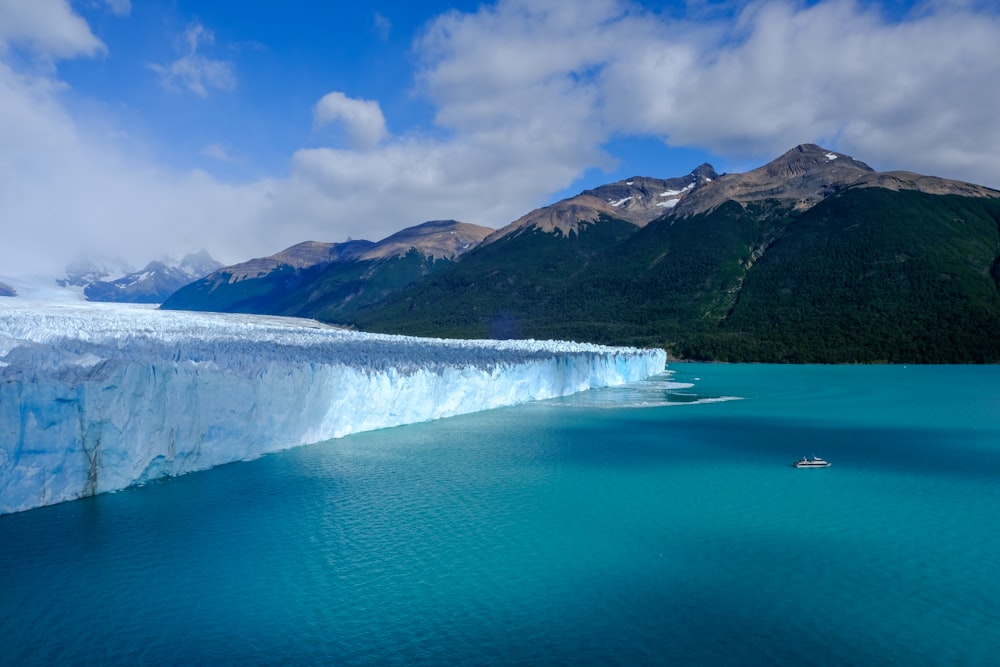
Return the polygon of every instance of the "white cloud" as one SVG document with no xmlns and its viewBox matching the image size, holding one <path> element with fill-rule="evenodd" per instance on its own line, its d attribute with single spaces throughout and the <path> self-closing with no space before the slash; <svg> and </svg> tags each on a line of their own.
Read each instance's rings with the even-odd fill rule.
<svg viewBox="0 0 1000 667">
<path fill-rule="evenodd" d="M 0 150 L 0 218 L 5 221 L 0 246 L 0 273 L 58 272 L 68 260 L 81 252 L 106 255 L 113 251 L 137 265 L 171 252 L 180 254 L 203 246 L 236 260 L 257 249 L 236 231 L 252 218 L 253 212 L 262 208 L 268 181 L 242 187 L 223 185 L 201 172 L 174 173 L 139 160 L 100 140 L 101 133 L 81 124 L 63 108 L 59 93 L 62 86 L 51 80 L 22 76 L 0 63 Z"/>
<path fill-rule="evenodd" d="M 131 0 L 105 0 L 106 3 L 111 12 L 120 16 L 128 16 L 131 11 Z"/>
<path fill-rule="evenodd" d="M 704 42 L 667 39 L 665 34 L 647 40 L 635 59 L 611 59 L 604 77 L 609 122 L 627 132 L 659 134 L 676 144 L 706 147 L 722 155 L 769 157 L 801 141 L 821 141 L 880 166 L 907 167 L 1000 185 L 1000 171 L 990 153 L 1000 140 L 1000 122 L 987 110 L 1000 108 L 1000 90 L 993 84 L 1000 75 L 1000 18 L 989 14 L 958 11 L 924 13 L 901 23 L 886 23 L 878 11 L 849 0 L 830 0 L 805 8 L 789 2 L 756 2 L 749 4 L 721 41 Z"/>
<path fill-rule="evenodd" d="M 391 33 L 392 29 L 392 24 L 389 19 L 379 12 L 376 12 L 373 19 L 373 26 L 376 32 L 382 40 L 387 40 Z"/>
<path fill-rule="evenodd" d="M 222 162 L 233 163 L 237 163 L 241 161 L 234 157 L 233 157 L 226 146 L 219 144 L 209 144 L 202 149 L 201 153 L 205 156 Z"/>
<path fill-rule="evenodd" d="M 418 78 L 426 95 L 436 104 L 438 123 L 462 133 L 500 126 L 519 133 L 518 118 L 546 124 L 557 133 L 573 133 L 596 148 L 615 135 L 659 136 L 673 145 L 703 148 L 738 162 L 770 158 L 801 142 L 818 141 L 885 168 L 911 168 L 1000 186 L 1000 165 L 992 155 L 1000 141 L 1000 86 L 1000 21 L 995 6 L 969 0 L 927 0 L 901 22 L 888 22 L 878 4 L 843 0 L 823 0 L 806 5 L 788 0 L 761 0 L 728 4 L 739 11 L 736 19 L 695 6 L 699 16 L 714 16 L 706 22 L 664 18 L 615 0 L 592 0 L 584 4 L 504 0 L 471 14 L 450 13 L 433 22 L 417 47 L 423 63 Z"/>
<path fill-rule="evenodd" d="M 375 150 L 360 151 L 323 148 L 296 151 L 291 178 L 277 185 L 268 217 L 312 225 L 313 233 L 300 238 L 315 238 L 326 230 L 324 240 L 336 240 L 348 236 L 377 240 L 404 227 L 432 219 L 452 218 L 495 227 L 511 222 L 550 194 L 553 182 L 570 183 L 578 174 L 572 165 L 601 159 L 596 150 L 590 155 L 579 154 L 591 148 L 567 140 L 561 147 L 534 133 L 515 138 L 501 131 L 483 133 L 448 142 L 424 138 L 398 138 Z"/>
<path fill-rule="evenodd" d="M 57 59 L 94 55 L 105 51 L 106 47 L 91 31 L 86 22 L 74 13 L 66 0 L 0 0 L 0 54 L 12 45 L 26 47 L 42 58 Z"/>
<path fill-rule="evenodd" d="M 388 133 L 384 116 L 377 101 L 352 99 L 340 92 L 332 92 L 327 94 L 317 102 L 314 108 L 314 127 L 319 128 L 332 123 L 341 123 L 352 145 L 358 148 L 366 148 L 373 147 L 387 137 Z"/>
<path fill-rule="evenodd" d="M 558 0 L 506 0 L 469 14 L 450 12 L 433 22 L 416 44 L 418 90 L 433 103 L 443 138 L 398 136 L 363 151 L 325 148 L 297 151 L 290 179 L 276 188 L 272 210 L 286 210 L 285 219 L 325 221 L 329 228 L 373 239 L 422 220 L 447 216 L 496 227 L 508 223 L 591 168 L 613 162 L 601 148 L 614 136 L 633 135 L 657 136 L 675 145 L 705 148 L 732 161 L 755 166 L 802 142 L 816 141 L 885 169 L 906 168 L 1000 186 L 1000 166 L 993 156 L 1000 139 L 1000 89 L 992 85 L 1000 73 L 1000 26 L 995 15 L 967 10 L 940 11 L 928 6 L 902 23 L 889 23 L 877 9 L 848 0 L 826 0 L 809 5 L 775 0 L 743 3 L 735 20 L 713 9 L 709 23 L 665 18 L 614 0 L 591 0 L 570 5 Z M 338 96 L 335 108 L 350 100 Z"/>
<path fill-rule="evenodd" d="M 232 187 L 198 171 L 182 172 L 160 167 L 148 156 L 102 139 L 105 135 L 67 107 L 65 84 L 53 75 L 22 72 L 0 58 L 0 234 L 0 273 L 33 267 L 42 257 L 63 262 L 87 247 L 112 248 L 138 266 L 167 252 L 181 253 L 204 246 L 227 262 L 263 255 L 304 240 L 338 241 L 348 236 L 376 240 L 409 225 L 436 218 L 452 218 L 497 227 L 514 220 L 591 168 L 614 162 L 603 148 L 611 138 L 630 135 L 654 136 L 679 146 L 702 147 L 736 163 L 753 166 L 799 143 L 812 140 L 883 169 L 903 168 L 1000 187 L 1000 165 L 994 155 L 1000 140 L 1000 19 L 992 5 L 958 0 L 927 0 L 900 22 L 889 22 L 875 4 L 845 0 L 740 2 L 735 20 L 711 4 L 697 5 L 700 21 L 659 16 L 617 0 L 503 0 L 468 14 L 451 12 L 434 20 L 414 46 L 417 92 L 434 106 L 436 126 L 389 134 L 380 103 L 333 91 L 312 108 L 316 138 L 344 136 L 349 141 L 293 152 L 289 175 Z M 44 3 L 57 19 L 47 23 L 24 13 L 0 24 L 1 44 L 34 44 L 51 58 L 100 54 L 104 48 L 65 3 Z M 209 30 L 194 22 L 179 40 L 180 61 L 159 68 L 167 84 L 202 94 L 236 85 L 231 64 L 202 57 L 213 40 Z M 231 148 L 210 144 L 203 154 L 223 161 L 231 156 Z M 0 19 L 9 18 L 21 4 L 0 0 Z"/>
<path fill-rule="evenodd" d="M 236 80 L 233 63 L 229 61 L 213 59 L 199 53 L 199 49 L 204 45 L 211 46 L 214 42 L 214 33 L 206 28 L 196 20 L 177 38 L 177 48 L 183 55 L 175 61 L 164 65 L 150 63 L 149 68 L 160 75 L 161 82 L 167 89 L 175 91 L 187 90 L 203 97 L 207 96 L 209 87 L 224 91 L 230 91 L 236 88 Z"/>
</svg>

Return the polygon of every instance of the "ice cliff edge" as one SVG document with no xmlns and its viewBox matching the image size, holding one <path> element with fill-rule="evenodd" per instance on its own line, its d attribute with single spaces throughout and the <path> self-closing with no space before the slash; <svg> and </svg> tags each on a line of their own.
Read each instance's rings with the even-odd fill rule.
<svg viewBox="0 0 1000 667">
<path fill-rule="evenodd" d="M 165 311 L 104 304 L 49 304 L 20 300 L 0 303 L 0 515 L 121 489 L 160 477 L 181 474 L 288 448 L 362 431 L 445 417 L 640 380 L 664 371 L 665 352 L 559 342 L 434 340 L 356 333 L 323 327 L 305 320 Z"/>
</svg>

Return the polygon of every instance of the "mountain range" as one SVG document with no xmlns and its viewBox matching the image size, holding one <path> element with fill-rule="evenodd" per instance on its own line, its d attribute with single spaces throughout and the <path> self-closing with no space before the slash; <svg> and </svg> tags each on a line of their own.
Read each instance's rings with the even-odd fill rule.
<svg viewBox="0 0 1000 667">
<path fill-rule="evenodd" d="M 82 287 L 84 295 L 88 301 L 142 303 L 161 303 L 173 293 L 185 285 L 197 280 L 222 267 L 221 263 L 211 257 L 206 250 L 188 254 L 179 260 L 167 258 L 150 262 L 140 270 L 135 270 L 121 259 L 100 259 L 80 257 L 67 267 L 65 276 L 56 280 L 57 284 L 63 287 Z"/>
<path fill-rule="evenodd" d="M 273 255 L 220 269 L 174 293 L 160 306 L 165 309 L 211 310 L 230 312 L 285 314 L 336 322 L 350 321 L 363 310 L 453 262 L 470 249 L 479 245 L 493 230 L 489 228 L 451 220 L 427 222 L 398 232 L 377 243 L 365 240 L 352 240 L 342 243 L 303 242 Z"/>
<path fill-rule="evenodd" d="M 174 293 L 162 307 L 299 315 L 373 331 L 449 337 L 554 338 L 664 347 L 678 357 L 738 361 L 823 362 L 999 362 L 1000 353 L 1000 190 L 903 171 L 879 172 L 853 157 L 805 143 L 761 167 L 744 173 L 720 175 L 707 163 L 684 176 L 664 179 L 637 177 L 605 185 L 534 211 L 496 231 L 452 221 L 431 222 L 405 230 L 380 242 L 304 243 L 268 257 L 218 270 Z"/>
</svg>

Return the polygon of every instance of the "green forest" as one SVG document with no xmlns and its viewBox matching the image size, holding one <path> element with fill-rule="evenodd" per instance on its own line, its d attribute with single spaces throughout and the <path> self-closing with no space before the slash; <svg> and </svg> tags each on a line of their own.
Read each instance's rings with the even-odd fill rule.
<svg viewBox="0 0 1000 667">
<path fill-rule="evenodd" d="M 1000 200 L 869 188 L 846 189 L 802 213 L 780 202 L 726 203 L 711 212 L 680 219 L 664 217 L 642 228 L 606 217 L 567 235 L 528 230 L 482 247 L 382 301 L 359 309 L 349 323 L 366 330 L 434 336 L 555 338 L 604 343 L 664 347 L 675 357 L 700 360 L 808 363 L 1000 363 Z"/>
</svg>

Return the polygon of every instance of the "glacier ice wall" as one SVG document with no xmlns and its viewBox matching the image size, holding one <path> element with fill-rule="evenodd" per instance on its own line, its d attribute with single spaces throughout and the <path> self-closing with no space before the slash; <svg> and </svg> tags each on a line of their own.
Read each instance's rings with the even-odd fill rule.
<svg viewBox="0 0 1000 667">
<path fill-rule="evenodd" d="M 460 341 L 365 334 L 326 327 L 307 320 L 155 310 L 133 306 L 5 300 L 0 306 L 0 515 L 119 489 L 164 476 L 181 474 L 356 432 L 445 417 L 640 380 L 665 370 L 664 351 L 539 341 Z"/>
</svg>

